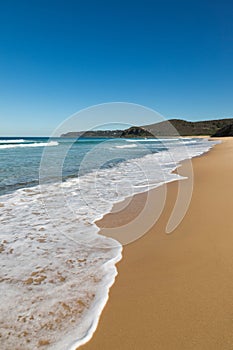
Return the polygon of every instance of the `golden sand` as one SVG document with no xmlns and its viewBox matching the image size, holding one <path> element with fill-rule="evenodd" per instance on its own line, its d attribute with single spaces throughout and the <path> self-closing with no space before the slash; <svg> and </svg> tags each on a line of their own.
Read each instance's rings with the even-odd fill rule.
<svg viewBox="0 0 233 350">
<path fill-rule="evenodd" d="M 145 236 L 124 248 L 122 261 L 118 265 L 118 277 L 110 292 L 110 298 L 101 316 L 97 330 L 90 342 L 80 348 L 87 350 L 184 350 L 194 349 L 199 350 L 233 350 L 233 138 L 224 140 L 207 154 L 193 160 L 194 176 L 194 189 L 191 203 L 188 212 L 179 227 L 170 235 L 165 235 L 165 228 L 176 197 L 177 187 L 177 181 L 167 185 L 168 194 L 165 208 L 159 220 Z M 121 224 L 130 217 L 136 215 L 145 198 L 145 194 L 135 196 L 132 204 L 120 214 L 109 214 L 99 222 L 100 227 L 108 227 Z M 157 188 L 153 192 L 156 204 Z"/>
</svg>

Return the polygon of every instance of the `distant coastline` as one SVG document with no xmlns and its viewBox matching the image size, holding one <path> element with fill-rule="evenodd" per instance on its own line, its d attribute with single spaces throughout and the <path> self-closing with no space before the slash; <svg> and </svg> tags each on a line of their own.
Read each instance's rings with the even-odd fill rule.
<svg viewBox="0 0 233 350">
<path fill-rule="evenodd" d="M 124 130 L 101 130 L 77 131 L 72 131 L 61 135 L 61 137 L 70 138 L 86 137 L 93 138 L 148 138 L 168 136 L 177 136 L 178 133 L 181 136 L 199 136 L 206 135 L 213 136 L 219 131 L 225 128 L 229 127 L 233 125 L 233 118 L 227 118 L 223 119 L 191 122 L 180 119 L 172 119 L 158 123 L 142 126 L 134 126 Z M 173 125 L 174 129 L 169 126 Z"/>
</svg>

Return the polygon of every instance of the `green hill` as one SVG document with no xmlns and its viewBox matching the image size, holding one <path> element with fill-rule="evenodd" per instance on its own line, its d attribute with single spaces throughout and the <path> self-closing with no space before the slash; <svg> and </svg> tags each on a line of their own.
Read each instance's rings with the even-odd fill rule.
<svg viewBox="0 0 233 350">
<path fill-rule="evenodd" d="M 169 122 L 165 121 L 151 125 L 143 126 L 151 133 L 156 136 L 174 136 L 178 134 L 182 136 L 189 136 L 208 135 L 212 135 L 222 128 L 233 123 L 233 118 L 227 119 L 211 120 L 205 121 L 191 122 L 179 119 L 173 119 L 169 120 Z M 170 123 L 176 129 L 173 129 L 169 123 Z"/>
<path fill-rule="evenodd" d="M 230 125 L 227 125 L 222 128 L 212 135 L 212 137 L 233 137 L 233 124 L 228 124 Z"/>
<path fill-rule="evenodd" d="M 180 119 L 172 119 L 153 124 L 141 126 L 134 126 L 124 130 L 95 130 L 75 132 L 69 132 L 60 136 L 62 137 L 74 138 L 81 137 L 90 137 L 123 138 L 130 138 L 170 136 L 195 136 L 208 135 L 210 136 L 214 134 L 219 130 L 223 128 L 233 124 L 233 117 L 228 119 L 209 120 L 205 121 L 191 122 Z"/>
</svg>

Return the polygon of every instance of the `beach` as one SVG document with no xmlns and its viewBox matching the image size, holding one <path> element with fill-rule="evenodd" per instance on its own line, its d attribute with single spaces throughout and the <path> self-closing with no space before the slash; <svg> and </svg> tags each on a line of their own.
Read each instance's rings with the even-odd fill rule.
<svg viewBox="0 0 233 350">
<path fill-rule="evenodd" d="M 121 259 L 122 245 L 128 244 L 123 251 L 123 260 L 128 264 L 128 248 L 141 246 L 141 236 L 146 234 L 160 216 L 161 211 L 166 200 L 166 188 L 171 188 L 160 184 L 177 183 L 185 198 L 178 203 L 186 203 L 189 198 L 192 175 L 191 158 L 199 156 L 213 148 L 217 141 L 210 142 L 206 139 L 190 138 L 142 139 L 135 140 L 87 138 L 77 141 L 73 139 L 54 138 L 50 140 L 45 137 L 0 138 L 0 149 L 2 166 L 0 192 L 1 222 L 0 243 L 1 273 L 1 315 L 0 320 L 2 349 L 12 349 L 17 343 L 17 349 L 28 350 L 44 346 L 55 350 L 73 349 L 86 343 L 91 339 L 98 325 L 99 318 L 108 300 L 109 288 L 113 286 L 118 272 L 116 266 Z M 59 181 L 50 181 L 50 177 L 60 173 L 60 165 L 63 169 L 63 179 Z M 140 255 L 133 254 L 133 259 L 137 258 L 140 263 Z M 101 234 L 96 224 L 102 225 Z M 152 273 L 145 265 L 146 274 Z M 143 250 L 143 255 L 147 254 L 146 246 Z M 187 160 L 182 168 L 178 165 Z M 184 180 L 184 175 L 188 175 L 188 181 Z M 128 223 L 130 227 L 121 224 Z M 162 234 L 163 239 L 168 236 Z"/>
<path fill-rule="evenodd" d="M 123 247 L 123 258 L 117 266 L 118 274 L 115 283 L 111 289 L 108 302 L 101 316 L 97 330 L 90 341 L 79 348 L 86 350 L 113 349 L 129 350 L 154 349 L 158 350 L 191 349 L 225 349 L 233 349 L 233 252 L 233 226 L 232 213 L 233 191 L 232 183 L 233 163 L 233 138 L 224 139 L 209 152 L 192 160 L 194 173 L 194 186 L 192 199 L 187 213 L 183 220 L 172 234 L 166 234 L 165 230 L 167 222 L 175 203 L 178 185 L 177 181 L 167 184 L 167 198 L 165 207 L 157 223 L 141 238 L 130 244 Z M 146 193 L 136 195 L 130 206 L 119 214 L 109 214 L 97 223 L 101 229 L 115 226 L 120 226 L 139 211 L 140 205 L 144 202 Z M 152 190 L 155 204 L 159 188 Z"/>
</svg>

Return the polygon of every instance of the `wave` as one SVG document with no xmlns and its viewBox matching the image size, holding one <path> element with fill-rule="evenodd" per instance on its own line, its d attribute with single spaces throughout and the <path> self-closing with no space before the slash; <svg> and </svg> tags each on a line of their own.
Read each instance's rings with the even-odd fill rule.
<svg viewBox="0 0 233 350">
<path fill-rule="evenodd" d="M 198 139 L 198 140 L 194 138 L 154 138 L 156 139 L 152 139 L 130 140 L 125 140 L 125 141 L 130 143 L 135 142 L 146 143 L 150 142 L 153 143 L 157 143 L 168 144 L 166 143 L 172 144 L 170 143 L 174 144 L 176 143 L 180 145 L 186 145 L 195 144 L 201 141 L 203 141 L 203 139 Z"/>
<path fill-rule="evenodd" d="M 184 143 L 182 144 L 189 144 L 187 145 L 194 144 L 198 143 L 198 141 L 193 139 L 189 139 L 189 141 L 183 141 L 185 140 L 181 141 Z"/>
<path fill-rule="evenodd" d="M 22 143 L 26 141 L 23 139 L 11 139 L 13 140 L 8 139 L 6 140 L 0 140 L 0 144 L 7 144 Z"/>
<path fill-rule="evenodd" d="M 154 137 L 156 138 L 152 138 L 136 139 L 133 140 L 129 139 L 125 139 L 126 142 L 160 142 L 173 141 L 177 141 L 181 139 L 179 138 L 158 138 Z"/>
<path fill-rule="evenodd" d="M 32 143 L 14 144 L 8 144 L 0 145 L 0 149 L 16 148 L 33 147 L 44 147 L 53 146 L 57 146 L 60 144 L 56 141 L 52 141 L 48 142 L 38 142 Z"/>
<path fill-rule="evenodd" d="M 130 145 L 119 145 L 114 147 L 120 149 L 131 148 L 136 148 L 137 146 L 137 144 L 132 144 Z"/>
</svg>

